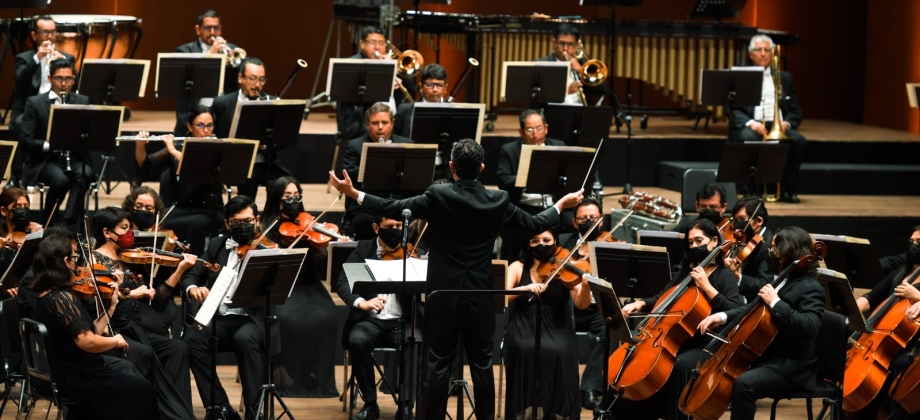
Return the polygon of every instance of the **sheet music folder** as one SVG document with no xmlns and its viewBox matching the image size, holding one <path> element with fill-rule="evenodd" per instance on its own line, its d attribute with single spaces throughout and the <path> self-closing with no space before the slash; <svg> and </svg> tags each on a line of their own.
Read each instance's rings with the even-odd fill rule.
<svg viewBox="0 0 920 420">
<path fill-rule="evenodd" d="M 123 59 L 95 59 L 89 58 L 83 60 L 77 92 L 87 96 L 95 103 L 117 103 L 136 100 L 143 96 L 146 89 L 151 61 L 147 60 Z"/>
<path fill-rule="evenodd" d="M 209 183 L 216 182 L 226 184 L 241 184 L 250 178 L 255 161 L 259 143 L 255 140 L 231 139 L 188 138 L 184 142 L 181 153 L 179 165 L 176 173 L 182 177 L 183 182 L 202 183 Z"/>
<path fill-rule="evenodd" d="M 248 101 L 237 101 L 229 134 L 230 138 L 257 140 L 264 143 L 271 138 L 271 143 L 276 146 L 288 146 L 296 143 L 301 127 L 306 106 L 306 100 L 289 100 L 274 99 L 270 100 Z"/>
<path fill-rule="evenodd" d="M 431 185 L 433 178 L 436 154 L 439 145 L 433 144 L 391 143 L 364 143 L 360 163 L 358 182 L 364 182 L 364 190 L 385 190 L 424 191 Z"/>
<path fill-rule="evenodd" d="M 670 265 L 667 250 L 662 247 L 612 243 L 589 242 L 592 272 L 612 283 L 618 295 L 642 298 L 653 296 L 664 288 L 671 277 Z"/>
<path fill-rule="evenodd" d="M 265 290 L 269 281 L 272 285 L 271 296 L 269 296 L 270 305 L 280 305 L 289 297 L 295 284 L 309 248 L 277 248 L 269 249 L 250 250 L 246 255 L 241 265 L 238 281 L 234 282 L 230 289 L 231 302 L 228 306 L 232 308 L 250 308 L 266 306 Z"/>
<path fill-rule="evenodd" d="M 226 56 L 218 54 L 188 53 L 158 53 L 157 58 L 157 73 L 155 79 L 155 97 L 160 98 L 177 98 L 185 96 L 192 98 L 207 98 L 219 96 L 223 93 L 225 74 L 225 68 L 224 63 Z"/>
<path fill-rule="evenodd" d="M 522 145 L 515 187 L 527 188 L 527 193 L 544 194 L 565 194 L 576 191 L 580 188 L 587 175 L 587 187 L 593 184 L 595 171 L 590 170 L 596 149 L 576 146 L 548 146 Z"/>
<path fill-rule="evenodd" d="M 40 231 L 27 235 L 23 243 L 0 280 L 0 290 L 18 287 L 20 280 L 32 265 L 34 254 L 43 237 L 44 231 Z"/>
<path fill-rule="evenodd" d="M 381 60 L 338 58 L 330 58 L 329 63 L 329 69 L 327 73 L 326 93 L 331 99 L 340 103 L 345 102 L 356 102 L 365 103 L 386 102 L 393 93 L 393 83 L 397 74 L 397 62 L 393 60 Z"/>
<path fill-rule="evenodd" d="M 115 138 L 120 136 L 124 110 L 124 106 L 84 105 L 65 104 L 65 105 L 55 104 L 51 106 L 46 137 L 51 150 L 58 151 L 70 150 L 87 152 L 94 151 L 104 152 L 114 150 L 116 146 Z"/>
<path fill-rule="evenodd" d="M 626 343 L 634 344 L 638 342 L 633 336 L 630 330 L 627 322 L 622 313 L 622 307 L 619 299 L 611 283 L 603 279 L 589 275 L 587 276 L 588 284 L 595 299 L 601 318 L 604 322 L 608 330 L 608 337 Z"/>
</svg>

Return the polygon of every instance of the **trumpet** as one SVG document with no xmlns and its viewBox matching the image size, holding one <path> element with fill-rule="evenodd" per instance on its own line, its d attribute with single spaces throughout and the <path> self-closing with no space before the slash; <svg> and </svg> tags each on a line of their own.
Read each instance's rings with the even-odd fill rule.
<svg viewBox="0 0 920 420">
<path fill-rule="evenodd" d="M 243 60 L 247 57 L 247 53 L 244 49 L 239 47 L 229 50 L 226 42 L 223 42 L 219 49 L 219 53 L 223 55 L 227 55 L 229 51 L 231 55 L 228 59 L 228 64 L 235 68 L 239 66 Z M 211 38 L 212 42 L 216 40 L 216 37 L 212 35 Z"/>
<path fill-rule="evenodd" d="M 56 53 L 55 48 L 53 41 L 50 45 L 51 51 L 43 58 L 44 64 L 46 68 L 50 68 L 52 61 L 54 61 Z"/>
</svg>

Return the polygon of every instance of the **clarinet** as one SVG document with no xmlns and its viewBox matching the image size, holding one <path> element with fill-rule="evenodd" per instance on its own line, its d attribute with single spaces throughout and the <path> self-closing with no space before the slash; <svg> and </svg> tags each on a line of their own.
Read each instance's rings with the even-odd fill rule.
<svg viewBox="0 0 920 420">
<path fill-rule="evenodd" d="M 71 159 L 69 150 L 65 150 L 64 153 L 66 164 L 65 172 L 73 172 L 71 165 Z M 67 95 L 65 91 L 61 90 L 60 94 L 61 104 L 66 104 Z"/>
</svg>

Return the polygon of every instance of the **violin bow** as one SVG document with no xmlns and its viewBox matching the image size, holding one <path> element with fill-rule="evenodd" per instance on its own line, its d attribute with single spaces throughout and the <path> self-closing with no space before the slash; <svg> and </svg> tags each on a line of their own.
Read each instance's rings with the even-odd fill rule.
<svg viewBox="0 0 920 420">
<path fill-rule="evenodd" d="M 157 266 L 156 259 L 157 241 L 157 237 L 159 226 L 162 220 L 158 211 L 156 214 L 156 221 L 154 225 L 153 238 L 153 243 L 152 247 L 154 251 L 152 255 L 149 283 L 149 287 L 152 291 L 154 287 L 154 280 L 155 270 Z M 148 304 L 152 306 L 153 299 L 148 300 Z M 175 204 L 170 208 L 170 212 L 175 205 Z M 165 220 L 165 214 L 163 218 Z"/>
<path fill-rule="evenodd" d="M 175 208 L 177 203 L 175 203 L 169 207 L 165 213 L 162 218 L 158 218 L 158 222 L 156 222 L 156 227 L 159 227 L 160 224 L 163 223 L 168 216 L 171 212 Z M 156 232 L 156 228 L 155 229 Z"/>
<path fill-rule="evenodd" d="M 111 324 L 111 320 L 108 313 L 108 309 L 104 303 L 99 290 L 94 270 L 92 268 L 91 254 L 87 250 L 90 244 L 86 243 L 88 247 L 84 248 L 81 243 L 79 247 L 87 265 L 93 281 L 93 288 L 95 292 L 97 301 L 102 308 L 102 312 L 111 335 L 113 338 L 117 334 Z M 89 237 L 89 216 L 84 215 L 84 233 L 88 243 Z M 117 281 L 116 283 L 116 287 L 113 293 L 118 293 Z M 126 351 L 123 350 L 124 355 L 127 356 Z"/>
<path fill-rule="evenodd" d="M 604 140 L 602 137 L 596 149 L 590 165 L 582 185 L 582 189 L 584 189 L 588 179 L 589 179 L 591 173 L 595 163 L 600 151 L 603 144 Z"/>
<path fill-rule="evenodd" d="M 265 235 L 280 221 L 280 217 L 276 217 L 272 223 L 265 229 L 255 238 L 249 243 L 251 249 L 255 248 Z M 240 258 L 234 267 L 234 271 L 243 261 L 243 258 Z"/>
<path fill-rule="evenodd" d="M 416 240 L 412 246 L 414 251 L 417 256 L 417 248 L 426 230 L 427 230 L 428 224 L 427 220 L 426 219 L 425 224 L 418 235 L 417 239 Z"/>
<path fill-rule="evenodd" d="M 620 220 L 617 224 L 613 226 L 611 230 L 610 229 L 611 234 L 623 224 L 634 211 L 630 209 Z M 585 256 L 581 258 L 582 260 L 587 259 L 589 255 L 585 255 Z M 579 247 L 574 248 L 577 249 L 581 246 L 579 245 Z M 587 237 L 587 234 L 584 236 Z"/>
<path fill-rule="evenodd" d="M 312 230 L 313 227 L 323 215 L 325 215 L 340 199 L 344 195 L 340 192 L 336 199 L 322 212 L 317 216 L 309 223 L 309 227 L 305 227 L 303 230 L 288 247 L 287 249 L 292 249 L 302 238 L 306 234 L 307 230 Z"/>
<path fill-rule="evenodd" d="M 546 289 L 549 284 L 571 259 L 575 252 L 570 252 L 557 266 L 555 270 L 551 274 L 546 282 L 542 283 L 541 292 Z M 603 218 L 598 218 L 587 232 L 579 240 L 576 244 L 573 249 L 579 249 L 586 241 L 588 236 L 592 231 L 598 227 Z"/>
<path fill-rule="evenodd" d="M 60 199 L 56 200 L 54 205 L 51 210 L 44 226 L 43 225 L 43 229 L 47 228 L 49 226 L 54 214 L 58 207 L 60 203 Z"/>
</svg>

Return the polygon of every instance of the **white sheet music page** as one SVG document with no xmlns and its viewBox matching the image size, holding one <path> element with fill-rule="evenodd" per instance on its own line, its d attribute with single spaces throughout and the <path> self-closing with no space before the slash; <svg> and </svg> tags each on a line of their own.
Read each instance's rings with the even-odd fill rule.
<svg viewBox="0 0 920 420">
<path fill-rule="evenodd" d="M 379 260 L 365 260 L 366 264 L 375 281 L 402 281 L 403 277 L 403 260 L 397 260 L 381 261 Z M 427 269 L 428 261 L 414 258 L 408 258 L 406 268 L 406 281 L 426 281 Z"/>
<path fill-rule="evenodd" d="M 229 289 L 233 284 L 237 277 L 238 273 L 234 270 L 225 266 L 221 270 L 213 286 L 210 290 L 208 295 L 195 317 L 195 322 L 202 328 L 208 326 L 211 321 L 218 310 Z"/>
</svg>

